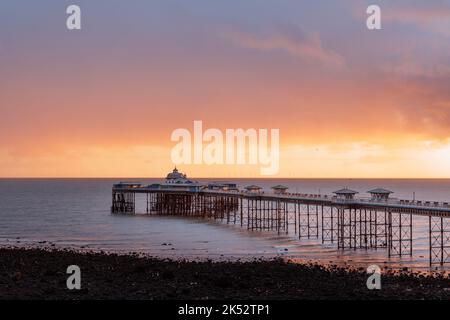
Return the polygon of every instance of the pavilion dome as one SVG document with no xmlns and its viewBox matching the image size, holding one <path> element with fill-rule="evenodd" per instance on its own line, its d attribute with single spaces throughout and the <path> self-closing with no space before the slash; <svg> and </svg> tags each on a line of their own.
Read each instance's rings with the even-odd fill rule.
<svg viewBox="0 0 450 320">
<path fill-rule="evenodd" d="M 186 175 L 179 172 L 176 167 L 175 167 L 171 173 L 167 174 L 166 179 L 171 180 L 181 179 L 185 179 L 187 178 Z"/>
</svg>

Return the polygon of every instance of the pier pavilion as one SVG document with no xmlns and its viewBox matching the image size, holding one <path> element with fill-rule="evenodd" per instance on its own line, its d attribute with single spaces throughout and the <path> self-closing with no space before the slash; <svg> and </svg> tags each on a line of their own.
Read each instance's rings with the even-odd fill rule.
<svg viewBox="0 0 450 320">
<path fill-rule="evenodd" d="M 275 191 L 273 192 L 276 194 L 286 194 L 286 193 L 289 188 L 286 186 L 281 185 L 277 185 L 270 188 Z"/>
<path fill-rule="evenodd" d="M 256 185 L 248 185 L 250 186 L 246 186 L 245 188 L 248 193 L 260 193 L 262 192 L 262 188 Z"/>
<path fill-rule="evenodd" d="M 210 182 L 207 186 L 207 189 L 211 190 L 230 191 L 238 191 L 237 184 L 235 183 L 227 182 L 223 182 L 215 181 L 211 183 Z"/>
<path fill-rule="evenodd" d="M 368 191 L 369 194 L 371 194 L 371 198 L 374 200 L 383 200 L 387 201 L 389 198 L 390 194 L 394 193 L 393 192 L 389 190 L 381 188 L 378 188 Z"/>
<path fill-rule="evenodd" d="M 178 171 L 176 166 L 171 173 L 167 174 L 165 182 L 159 183 L 155 183 L 148 186 L 148 188 L 159 190 L 173 190 L 186 191 L 197 192 L 204 188 L 202 184 L 192 180 L 188 179 L 186 175 Z"/>
<path fill-rule="evenodd" d="M 337 198 L 343 200 L 353 200 L 356 194 L 360 193 L 359 192 L 352 190 L 351 190 L 347 188 L 344 188 L 333 192 L 335 195 L 336 193 Z"/>
</svg>

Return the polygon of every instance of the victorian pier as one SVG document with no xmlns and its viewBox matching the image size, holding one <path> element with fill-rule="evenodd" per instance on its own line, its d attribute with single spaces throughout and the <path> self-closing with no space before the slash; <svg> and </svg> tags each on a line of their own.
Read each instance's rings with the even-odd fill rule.
<svg viewBox="0 0 450 320">
<path fill-rule="evenodd" d="M 219 220 L 225 223 L 238 225 L 249 230 L 264 230 L 280 234 L 294 233 L 300 239 L 321 239 L 322 243 L 335 244 L 337 250 L 354 250 L 358 249 L 373 250 L 385 249 L 389 257 L 411 255 L 414 249 L 413 222 L 415 216 L 425 216 L 428 220 L 429 266 L 450 264 L 450 206 L 448 202 L 414 201 L 391 198 L 391 191 L 379 188 L 368 191 L 372 195 L 368 198 L 361 198 L 356 196 L 358 192 L 346 188 L 336 191 L 331 195 L 290 193 L 284 185 L 273 186 L 271 192 L 263 192 L 261 188 L 255 185 L 248 186 L 243 190 L 239 190 L 235 184 L 219 182 L 203 184 L 190 180 L 175 168 L 162 183 L 147 185 L 135 183 L 116 183 L 112 189 L 112 203 L 111 212 L 117 214 L 136 214 L 136 194 L 144 194 L 146 199 L 146 214 L 184 216 Z"/>
</svg>

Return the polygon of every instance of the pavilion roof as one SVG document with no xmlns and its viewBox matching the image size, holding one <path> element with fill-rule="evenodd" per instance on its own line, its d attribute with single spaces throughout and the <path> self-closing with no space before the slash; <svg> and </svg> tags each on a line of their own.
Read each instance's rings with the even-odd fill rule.
<svg viewBox="0 0 450 320">
<path fill-rule="evenodd" d="M 375 194 L 388 194 L 393 193 L 392 191 L 385 189 L 381 188 L 377 188 L 372 190 L 367 191 L 368 193 Z"/>
<path fill-rule="evenodd" d="M 290 188 L 289 187 L 282 185 L 277 185 L 270 188 L 275 189 L 281 189 L 285 190 Z"/>
<path fill-rule="evenodd" d="M 255 189 L 263 189 L 261 187 L 254 185 L 250 185 L 244 188 L 248 190 Z"/>
<path fill-rule="evenodd" d="M 339 195 L 344 194 L 355 194 L 359 193 L 359 192 L 346 188 L 345 188 L 332 192 Z"/>
</svg>

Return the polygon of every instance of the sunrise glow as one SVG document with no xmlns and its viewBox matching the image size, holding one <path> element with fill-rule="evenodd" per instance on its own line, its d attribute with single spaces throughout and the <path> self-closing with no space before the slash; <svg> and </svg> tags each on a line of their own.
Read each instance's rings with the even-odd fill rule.
<svg viewBox="0 0 450 320">
<path fill-rule="evenodd" d="M 194 120 L 202 120 L 207 128 L 276 128 L 280 130 L 280 169 L 276 177 L 347 177 L 450 178 L 450 46 L 450 13 L 437 2 L 384 3 L 385 18 L 382 30 L 372 32 L 365 27 L 367 1 L 312 2 L 282 1 L 276 7 L 259 1 L 225 1 L 212 5 L 211 1 L 178 2 L 176 7 L 165 1 L 134 1 L 132 5 L 122 1 L 112 1 L 106 8 L 91 1 L 78 1 L 87 13 L 82 31 L 75 33 L 58 27 L 64 19 L 60 14 L 66 4 L 30 3 L 26 14 L 19 2 L 2 6 L 0 38 L 0 177 L 159 177 L 172 168 L 170 135 L 176 128 L 191 128 Z M 259 177 L 259 167 L 248 165 L 192 165 L 182 168 L 195 177 Z M 14 18 L 27 14 L 27 19 Z"/>
</svg>

